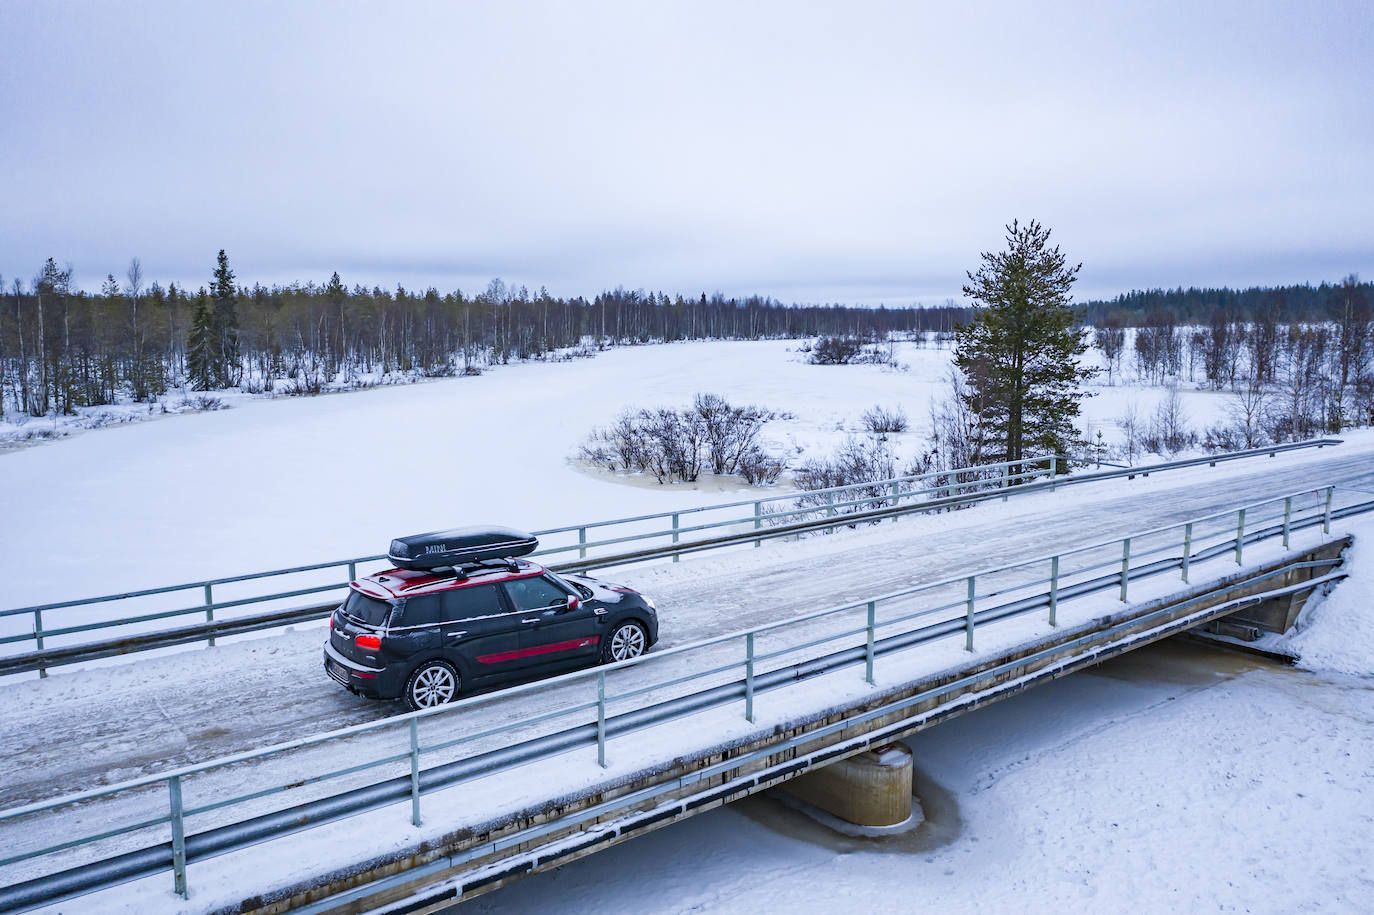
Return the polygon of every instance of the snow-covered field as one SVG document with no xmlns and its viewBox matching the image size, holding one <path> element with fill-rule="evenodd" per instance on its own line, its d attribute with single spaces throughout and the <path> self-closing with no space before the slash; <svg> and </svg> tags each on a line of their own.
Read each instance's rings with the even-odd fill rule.
<svg viewBox="0 0 1374 915">
<path fill-rule="evenodd" d="M 312 398 L 261 400 L 239 397 L 228 410 L 167 417 L 161 421 L 113 426 L 0 454 L 0 607 L 11 607 L 379 553 L 395 535 L 490 520 L 532 529 L 701 505 L 727 498 L 713 481 L 691 486 L 633 485 L 582 469 L 572 456 L 592 427 L 609 423 L 624 407 L 686 405 L 697 392 L 719 392 L 735 403 L 755 403 L 796 415 L 767 426 L 766 437 L 795 461 L 824 454 L 860 427 L 859 415 L 874 404 L 904 407 L 914 431 L 895 436 L 903 460 L 923 447 L 931 398 L 944 396 L 950 351 L 903 345 L 897 355 L 907 372 L 872 366 L 806 365 L 795 341 L 674 344 L 613 349 L 590 360 L 512 365 L 482 375 Z M 1099 387 L 1085 406 L 1085 431 L 1117 435 L 1114 420 L 1134 401 L 1145 416 L 1164 395 L 1162 389 Z M 1226 395 L 1187 390 L 1185 405 L 1196 426 L 1221 414 Z"/>
</svg>

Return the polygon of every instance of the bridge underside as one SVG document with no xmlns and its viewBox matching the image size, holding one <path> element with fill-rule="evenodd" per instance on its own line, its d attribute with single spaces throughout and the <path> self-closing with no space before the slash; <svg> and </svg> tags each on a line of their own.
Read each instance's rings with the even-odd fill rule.
<svg viewBox="0 0 1374 915">
<path fill-rule="evenodd" d="M 372 863 L 344 878 L 266 899 L 246 899 L 239 911 L 274 913 L 304 908 L 313 912 L 361 913 L 391 904 L 408 913 L 434 912 L 532 874 L 561 865 L 668 824 L 786 782 L 827 765 L 919 731 L 953 717 L 1155 641 L 1232 617 L 1244 617 L 1244 626 L 1289 627 L 1311 585 L 1325 570 L 1294 564 L 1337 559 L 1350 541 L 1343 538 L 1155 600 L 1131 605 L 1110 603 L 1115 609 L 1084 624 L 1061 627 L 1005 653 L 892 688 L 852 706 L 837 709 L 708 754 L 680 759 L 671 767 L 596 790 L 478 828 L 461 830 L 400 856 Z"/>
</svg>

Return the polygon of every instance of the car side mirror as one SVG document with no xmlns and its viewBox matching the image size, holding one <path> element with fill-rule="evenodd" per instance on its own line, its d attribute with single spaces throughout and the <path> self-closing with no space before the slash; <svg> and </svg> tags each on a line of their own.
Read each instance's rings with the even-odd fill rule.
<svg viewBox="0 0 1374 915">
<path fill-rule="evenodd" d="M 575 611 L 580 605 L 580 598 L 575 595 L 568 595 L 566 601 L 566 611 Z"/>
</svg>

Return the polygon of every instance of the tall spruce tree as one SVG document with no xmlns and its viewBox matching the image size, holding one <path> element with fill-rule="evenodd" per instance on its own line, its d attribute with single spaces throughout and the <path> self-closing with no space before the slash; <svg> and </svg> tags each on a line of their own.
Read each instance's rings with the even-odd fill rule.
<svg viewBox="0 0 1374 915">
<path fill-rule="evenodd" d="M 208 391 L 215 387 L 218 378 L 217 363 L 219 356 L 219 341 L 215 326 L 215 316 L 203 287 L 196 297 L 192 321 L 187 341 L 186 365 L 190 383 L 193 390 Z"/>
<path fill-rule="evenodd" d="M 213 300 L 213 320 L 215 344 L 215 380 L 218 386 L 226 387 L 238 384 L 241 367 L 239 332 L 239 324 L 236 306 L 235 276 L 229 266 L 225 249 L 220 249 L 217 258 L 217 265 L 212 278 L 210 293 Z"/>
<path fill-rule="evenodd" d="M 1070 291 L 1082 264 L 1069 267 L 1059 248 L 1048 246 L 1050 230 L 1033 221 L 1023 227 L 1015 220 L 1007 229 L 1007 249 L 1000 253 L 982 253 L 982 265 L 962 291 L 977 305 L 973 322 L 958 327 L 955 360 L 967 383 L 963 398 L 969 411 L 977 417 L 980 453 L 994 461 L 1017 461 L 1036 454 L 1062 453 L 1079 438 L 1075 424 L 1085 392 L 1080 385 L 1096 371 L 1082 367 L 1079 360 L 1087 348 L 1086 333 L 1076 329 Z"/>
</svg>

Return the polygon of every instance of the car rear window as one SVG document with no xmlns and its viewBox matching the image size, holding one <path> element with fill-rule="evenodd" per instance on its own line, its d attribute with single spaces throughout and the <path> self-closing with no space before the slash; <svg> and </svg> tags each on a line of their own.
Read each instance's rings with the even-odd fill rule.
<svg viewBox="0 0 1374 915">
<path fill-rule="evenodd" d="M 370 597 L 357 591 L 351 591 L 348 598 L 342 607 L 345 615 L 369 625 L 380 626 L 384 624 L 393 608 L 391 603 Z"/>
</svg>

